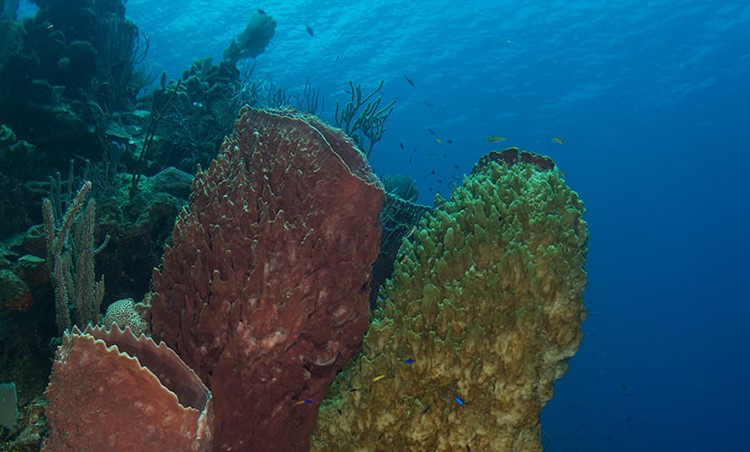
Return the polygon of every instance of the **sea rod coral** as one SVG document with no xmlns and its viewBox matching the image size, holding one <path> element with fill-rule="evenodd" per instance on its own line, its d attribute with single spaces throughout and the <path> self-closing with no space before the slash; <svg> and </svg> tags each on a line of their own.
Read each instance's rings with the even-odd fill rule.
<svg viewBox="0 0 750 452">
<path fill-rule="evenodd" d="M 553 382 L 565 373 L 568 359 L 575 354 L 581 339 L 581 324 L 586 315 L 581 295 L 587 278 L 584 269 L 588 231 L 582 218 L 583 204 L 565 183 L 549 159 L 512 149 L 486 158 L 453 194 L 449 201 L 438 199 L 437 208 L 423 218 L 411 241 L 404 241 L 393 276 L 386 284 L 381 303 L 365 339 L 363 354 L 350 363 L 334 384 L 332 398 L 324 401 L 312 442 L 313 450 L 327 451 L 426 450 L 541 451 L 539 414 L 553 393 Z"/>
<path fill-rule="evenodd" d="M 161 269 L 154 273 L 151 320 L 154 337 L 167 343 L 200 375 L 214 395 L 215 421 L 214 450 L 306 451 L 322 396 L 339 369 L 358 351 L 368 323 L 371 267 L 379 252 L 379 215 L 384 197 L 380 181 L 371 173 L 365 157 L 342 132 L 330 128 L 311 116 L 293 111 L 242 109 L 233 134 L 224 143 L 220 154 L 207 171 L 196 175 L 188 209 L 178 217 L 171 245 L 165 252 Z"/>
</svg>

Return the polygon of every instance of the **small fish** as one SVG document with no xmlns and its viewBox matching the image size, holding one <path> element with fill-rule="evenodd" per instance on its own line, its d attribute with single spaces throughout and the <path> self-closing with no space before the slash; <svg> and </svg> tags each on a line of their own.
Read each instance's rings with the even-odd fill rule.
<svg viewBox="0 0 750 452">
<path fill-rule="evenodd" d="M 447 139 L 446 143 L 447 142 L 449 144 L 453 144 L 453 140 L 451 139 Z"/>
<path fill-rule="evenodd" d="M 436 135 L 436 133 L 433 129 L 429 128 L 427 128 L 427 131 L 432 135 Z"/>
<path fill-rule="evenodd" d="M 551 142 L 554 142 L 560 144 L 564 144 L 564 140 L 560 137 L 553 137 L 551 140 Z"/>
<path fill-rule="evenodd" d="M 203 103 L 198 101 L 195 101 L 191 104 L 194 106 L 198 108 L 202 108 L 204 105 Z"/>
<path fill-rule="evenodd" d="M 501 142 L 506 140 L 506 138 L 501 136 L 497 136 L 491 135 L 486 137 L 486 141 L 493 143 L 494 142 Z"/>
<path fill-rule="evenodd" d="M 404 74 L 404 78 L 410 86 L 414 87 L 415 85 L 413 81 L 408 77 L 405 75 Z"/>
<path fill-rule="evenodd" d="M 314 36 L 314 32 L 313 28 L 309 25 L 305 25 L 307 32 L 311 37 Z"/>
<path fill-rule="evenodd" d="M 423 414 L 428 412 L 431 406 L 431 404 L 428 404 L 422 411 Z"/>
<path fill-rule="evenodd" d="M 412 163 L 412 157 L 410 157 L 408 161 L 408 163 Z"/>
<path fill-rule="evenodd" d="M 298 406 L 304 404 L 311 404 L 313 400 L 309 399 L 305 399 L 303 400 L 299 400 L 294 403 L 294 406 Z"/>
<path fill-rule="evenodd" d="M 432 169 L 434 170 L 431 170 L 429 174 L 431 175 L 435 175 L 436 174 L 436 170 Z"/>
<path fill-rule="evenodd" d="M 459 406 L 464 406 L 465 404 L 464 400 L 460 397 L 458 395 L 454 395 L 454 399 Z"/>
<path fill-rule="evenodd" d="M 404 143 L 402 142 L 400 142 L 399 145 L 402 150 L 404 149 Z"/>
<path fill-rule="evenodd" d="M 377 376 L 372 379 L 372 382 L 376 382 L 386 377 L 382 374 Z"/>
<path fill-rule="evenodd" d="M 412 364 L 416 361 L 415 360 L 410 358 L 411 359 L 407 359 L 403 361 L 403 364 L 408 364 L 406 365 Z"/>
<path fill-rule="evenodd" d="M 258 14 L 265 15 L 266 15 L 266 12 L 262 9 L 258 8 L 257 10 Z"/>
<path fill-rule="evenodd" d="M 344 415 L 343 414 L 341 409 L 337 409 L 337 411 L 339 415 L 340 416 Z"/>
<path fill-rule="evenodd" d="M 459 169 L 461 167 L 458 165 L 454 165 L 455 170 L 456 169 Z"/>
<path fill-rule="evenodd" d="M 50 25 L 47 25 L 45 29 L 47 30 L 51 30 L 54 29 L 54 25 L 52 24 L 48 24 Z"/>
<path fill-rule="evenodd" d="M 440 138 L 435 138 L 434 141 L 439 144 L 442 143 L 442 139 Z"/>
<path fill-rule="evenodd" d="M 431 107 L 430 108 L 435 106 L 436 105 L 428 101 L 424 101 L 424 103 L 427 107 Z"/>
</svg>

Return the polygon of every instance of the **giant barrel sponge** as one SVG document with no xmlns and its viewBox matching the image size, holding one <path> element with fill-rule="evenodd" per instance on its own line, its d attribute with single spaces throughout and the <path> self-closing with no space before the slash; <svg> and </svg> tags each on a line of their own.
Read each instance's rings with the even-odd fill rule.
<svg viewBox="0 0 750 452">
<path fill-rule="evenodd" d="M 539 414 L 553 394 L 553 383 L 567 371 L 566 361 L 575 354 L 582 338 L 581 324 L 585 317 L 582 295 L 586 282 L 585 259 L 588 232 L 582 217 L 584 208 L 576 193 L 567 186 L 549 159 L 513 149 L 487 156 L 447 201 L 438 198 L 436 209 L 424 217 L 410 242 L 404 240 L 393 277 L 387 282 L 375 318 L 365 339 L 363 355 L 350 363 L 333 385 L 333 397 L 324 402 L 312 442 L 313 450 L 432 450 L 541 451 Z"/>
<path fill-rule="evenodd" d="M 379 216 L 384 197 L 381 183 L 371 172 L 366 159 L 350 139 L 311 116 L 291 111 L 242 109 L 233 134 L 224 141 L 221 153 L 206 172 L 199 172 L 194 181 L 189 207 L 176 221 L 171 244 L 165 251 L 162 267 L 154 273 L 151 317 L 154 339 L 165 341 L 202 378 L 214 395 L 214 450 L 253 451 L 306 451 L 321 399 L 337 372 L 359 349 L 368 324 L 371 266 L 378 254 L 380 233 Z"/>
</svg>

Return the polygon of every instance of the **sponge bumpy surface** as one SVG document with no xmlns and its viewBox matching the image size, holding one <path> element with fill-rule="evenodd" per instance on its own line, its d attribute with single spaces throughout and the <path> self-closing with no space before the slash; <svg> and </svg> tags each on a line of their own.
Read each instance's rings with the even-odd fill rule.
<svg viewBox="0 0 750 452">
<path fill-rule="evenodd" d="M 323 405 L 313 440 L 313 450 L 468 450 L 541 450 L 539 414 L 553 393 L 553 383 L 567 371 L 566 360 L 576 353 L 581 339 L 581 324 L 586 315 L 581 295 L 587 281 L 584 266 L 588 234 L 581 201 L 555 170 L 541 170 L 521 162 L 511 166 L 493 163 L 455 189 L 450 202 L 438 199 L 436 211 L 423 218 L 412 240 L 404 242 L 393 277 L 386 285 L 380 307 L 366 337 L 362 356 L 342 373 L 335 384 L 336 396 Z"/>
</svg>

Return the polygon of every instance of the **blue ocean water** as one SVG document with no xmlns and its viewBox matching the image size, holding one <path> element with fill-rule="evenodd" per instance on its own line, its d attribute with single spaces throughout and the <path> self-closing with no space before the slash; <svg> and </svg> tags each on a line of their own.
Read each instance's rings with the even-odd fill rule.
<svg viewBox="0 0 750 452">
<path fill-rule="evenodd" d="M 374 148 L 371 161 L 379 175 L 405 173 L 416 178 L 421 200 L 429 204 L 437 191 L 448 197 L 451 187 L 487 151 L 512 145 L 552 156 L 584 201 L 591 234 L 586 299 L 589 312 L 583 343 L 543 414 L 544 446 L 548 451 L 745 450 L 750 373 L 749 344 L 750 293 L 748 286 L 750 239 L 750 186 L 746 175 L 750 160 L 750 5 L 741 1 L 508 1 L 310 1 L 129 0 L 128 14 L 151 39 L 150 58 L 155 74 L 163 70 L 176 79 L 194 58 L 212 56 L 218 61 L 227 42 L 244 28 L 247 19 L 259 6 L 278 21 L 277 32 L 267 50 L 257 60 L 255 75 L 300 92 L 307 78 L 327 98 L 322 118 L 331 120 L 335 99 L 346 101 L 349 80 L 374 88 L 383 79 L 384 99 L 399 98 L 382 141 Z M 503 143 L 487 143 L 487 134 L 507 137 Z"/>
</svg>

